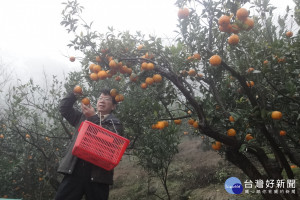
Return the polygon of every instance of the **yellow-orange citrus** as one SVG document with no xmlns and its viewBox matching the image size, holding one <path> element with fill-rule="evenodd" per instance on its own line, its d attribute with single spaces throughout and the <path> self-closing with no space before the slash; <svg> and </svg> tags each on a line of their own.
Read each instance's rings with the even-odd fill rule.
<svg viewBox="0 0 300 200">
<path fill-rule="evenodd" d="M 195 76 L 197 74 L 195 70 L 196 69 L 190 69 L 188 72 L 189 76 Z"/>
<path fill-rule="evenodd" d="M 82 94 L 82 88 L 78 85 L 74 87 L 73 92 L 78 94 Z"/>
<path fill-rule="evenodd" d="M 287 33 L 286 31 L 286 36 L 288 37 L 292 37 L 293 36 L 293 32 L 292 31 L 288 31 Z"/>
<path fill-rule="evenodd" d="M 141 85 L 140 85 L 142 89 L 146 89 L 148 85 L 146 84 L 148 83 L 141 83 Z"/>
<path fill-rule="evenodd" d="M 93 65 L 93 72 L 98 73 L 102 68 L 100 65 Z"/>
<path fill-rule="evenodd" d="M 187 8 L 180 8 L 178 12 L 178 15 L 179 19 L 183 19 L 188 17 L 189 15 L 189 9 Z"/>
<path fill-rule="evenodd" d="M 284 136 L 288 133 L 286 131 L 282 130 L 280 132 L 280 136 Z"/>
<path fill-rule="evenodd" d="M 180 119 L 176 119 L 175 121 L 174 119 L 174 123 L 178 125 L 181 124 L 182 121 Z"/>
<path fill-rule="evenodd" d="M 149 70 L 153 70 L 154 68 L 154 64 L 152 63 L 147 63 L 147 65 L 146 69 Z"/>
<path fill-rule="evenodd" d="M 271 118 L 275 120 L 280 120 L 282 117 L 282 113 L 279 111 L 273 111 L 271 114 Z"/>
<path fill-rule="evenodd" d="M 69 60 L 72 62 L 76 61 L 75 60 L 75 57 L 71 56 L 70 58 L 69 56 Z"/>
<path fill-rule="evenodd" d="M 200 54 L 199 53 L 195 53 L 193 56 L 194 59 L 196 60 L 200 60 L 201 58 Z"/>
<path fill-rule="evenodd" d="M 227 135 L 230 136 L 235 136 L 236 134 L 236 133 L 235 129 L 231 128 L 232 129 L 227 130 Z"/>
<path fill-rule="evenodd" d="M 253 137 L 251 134 L 247 134 L 245 137 L 245 140 L 248 141 L 254 138 Z"/>
<path fill-rule="evenodd" d="M 192 124 L 196 121 L 193 119 L 189 119 L 188 122 L 190 125 L 194 125 Z"/>
<path fill-rule="evenodd" d="M 156 82 L 157 83 L 162 81 L 162 76 L 159 74 L 154 74 L 152 78 L 153 78 L 154 82 Z"/>
<path fill-rule="evenodd" d="M 100 56 L 96 56 L 95 60 L 97 61 L 95 62 L 101 62 L 101 60 Z"/>
<path fill-rule="evenodd" d="M 229 23 L 230 25 L 230 17 L 226 15 L 224 15 L 220 17 L 218 21 L 218 24 L 223 27 L 226 27 Z"/>
<path fill-rule="evenodd" d="M 90 79 L 94 81 L 97 81 L 98 80 L 98 76 L 97 73 L 91 73 L 90 75 Z"/>
<path fill-rule="evenodd" d="M 118 93 L 117 90 L 118 89 L 114 89 L 114 88 L 110 90 L 110 94 L 112 97 L 116 97 Z"/>
<path fill-rule="evenodd" d="M 235 120 L 233 116 L 229 116 L 229 120 L 230 122 L 234 122 Z"/>
<path fill-rule="evenodd" d="M 237 45 L 239 42 L 239 36 L 235 34 L 232 34 L 228 39 L 228 44 L 233 45 Z"/>
<path fill-rule="evenodd" d="M 250 19 L 248 16 L 244 22 L 245 26 L 246 24 L 246 29 L 247 31 L 251 30 L 254 26 L 254 21 L 251 17 Z"/>
<path fill-rule="evenodd" d="M 147 85 L 150 85 L 154 83 L 154 81 L 152 77 L 147 77 L 145 81 L 146 84 L 147 82 Z"/>
<path fill-rule="evenodd" d="M 199 126 L 198 122 L 196 120 L 193 124 L 194 129 L 195 128 L 198 128 Z"/>
<path fill-rule="evenodd" d="M 116 68 L 118 66 L 116 62 L 113 60 L 112 59 L 109 63 L 109 67 L 114 68 Z"/>
<path fill-rule="evenodd" d="M 220 65 L 222 60 L 220 56 L 218 55 L 214 55 L 210 57 L 212 58 L 209 59 L 209 61 L 212 66 L 216 66 Z"/>
<path fill-rule="evenodd" d="M 115 97 L 116 102 L 120 102 L 124 100 L 124 96 L 121 94 L 117 94 Z"/>
<path fill-rule="evenodd" d="M 249 15 L 248 10 L 244 8 L 241 8 L 237 10 L 236 15 L 237 19 L 241 21 L 245 21 Z"/>
<path fill-rule="evenodd" d="M 106 77 L 107 79 L 107 72 L 103 70 L 102 70 L 97 73 L 99 74 L 97 74 L 99 79 L 104 80 Z"/>
<path fill-rule="evenodd" d="M 85 97 L 86 98 L 83 98 L 81 102 L 85 105 L 89 105 L 90 103 L 90 102 L 89 98 Z"/>
</svg>

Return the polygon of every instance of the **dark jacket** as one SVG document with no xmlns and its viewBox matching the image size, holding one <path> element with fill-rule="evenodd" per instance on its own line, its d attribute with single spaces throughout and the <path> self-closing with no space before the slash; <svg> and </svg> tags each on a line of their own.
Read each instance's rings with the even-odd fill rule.
<svg viewBox="0 0 300 200">
<path fill-rule="evenodd" d="M 71 125 L 75 127 L 76 130 L 68 147 L 65 155 L 61 161 L 58 168 L 58 173 L 68 174 L 72 174 L 74 170 L 76 162 L 77 162 L 78 158 L 72 155 L 72 150 L 76 140 L 78 133 L 78 129 L 81 123 L 85 120 L 90 121 L 98 125 L 100 124 L 100 120 L 98 114 L 87 118 L 83 113 L 73 108 L 73 106 L 76 101 L 76 96 L 72 93 L 71 93 L 62 99 L 60 105 L 59 110 L 62 115 Z M 91 181 L 108 184 L 113 184 L 113 170 L 109 171 L 94 165 L 92 165 L 91 170 Z M 102 127 L 107 129 L 120 135 L 124 134 L 123 133 L 123 127 L 121 123 L 113 114 L 109 114 L 101 123 Z"/>
</svg>

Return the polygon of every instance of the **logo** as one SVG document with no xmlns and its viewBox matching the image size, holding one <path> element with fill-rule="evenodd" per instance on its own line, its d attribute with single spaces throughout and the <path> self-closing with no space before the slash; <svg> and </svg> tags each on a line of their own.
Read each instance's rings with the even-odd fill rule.
<svg viewBox="0 0 300 200">
<path fill-rule="evenodd" d="M 240 180 L 238 178 L 234 177 L 232 177 L 228 178 L 225 182 L 225 189 L 228 193 L 233 194 L 241 194 L 243 190 L 243 187 Z"/>
</svg>

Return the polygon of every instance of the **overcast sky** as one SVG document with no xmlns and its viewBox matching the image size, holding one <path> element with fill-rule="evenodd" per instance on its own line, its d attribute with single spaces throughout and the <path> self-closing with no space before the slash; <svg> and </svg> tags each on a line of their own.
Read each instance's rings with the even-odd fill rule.
<svg viewBox="0 0 300 200">
<path fill-rule="evenodd" d="M 32 77 L 38 81 L 42 80 L 42 73 L 43 69 L 48 75 L 58 75 L 59 77 L 73 69 L 80 69 L 79 62 L 70 63 L 65 56 L 76 56 L 76 52 L 66 46 L 71 38 L 60 24 L 62 18 L 61 12 L 64 7 L 61 0 L 0 0 L 0 60 L 13 70 L 14 75 L 25 81 Z M 177 17 L 178 8 L 174 4 L 175 0 L 78 0 L 84 8 L 84 17 L 88 22 L 95 21 L 95 28 L 100 32 L 106 32 L 108 26 L 112 26 L 118 30 L 128 30 L 132 33 L 139 30 L 146 34 L 154 34 L 163 37 L 166 35 L 174 35 L 173 31 L 176 29 Z M 282 10 L 286 8 L 285 4 L 295 5 L 292 0 L 271 0 L 272 4 L 276 5 Z"/>
</svg>

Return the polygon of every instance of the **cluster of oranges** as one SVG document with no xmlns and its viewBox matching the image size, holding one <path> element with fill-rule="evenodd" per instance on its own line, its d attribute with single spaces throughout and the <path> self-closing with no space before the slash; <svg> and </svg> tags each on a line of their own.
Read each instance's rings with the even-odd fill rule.
<svg viewBox="0 0 300 200">
<path fill-rule="evenodd" d="M 154 123 L 151 127 L 153 128 L 151 129 L 157 129 L 161 130 L 169 126 L 169 122 L 165 120 L 163 121 L 158 121 L 155 125 Z"/>
<path fill-rule="evenodd" d="M 236 15 L 236 21 L 233 23 L 230 22 L 231 18 L 232 18 L 233 14 L 230 16 L 224 15 L 220 17 L 218 21 L 219 29 L 222 33 L 223 32 L 238 34 L 241 30 L 245 30 L 247 31 L 251 30 L 254 26 L 254 21 L 253 19 L 248 17 L 249 15 L 249 14 L 248 10 L 244 8 L 241 8 L 237 10 Z"/>
<path fill-rule="evenodd" d="M 145 89 L 149 86 L 147 85 L 152 85 L 154 83 L 158 83 L 162 81 L 162 76 L 159 74 L 155 74 L 151 77 L 148 77 L 144 80 L 146 81 L 140 84 L 142 85 L 140 85 L 142 89 Z"/>
<path fill-rule="evenodd" d="M 120 102 L 124 100 L 124 96 L 123 95 L 118 93 L 116 89 L 111 89 L 110 94 L 114 99 L 115 97 L 115 101 L 118 102 Z M 82 89 L 79 85 L 78 85 L 74 87 L 73 92 L 76 94 L 81 95 L 83 94 Z M 90 103 L 90 99 L 87 97 L 85 97 L 81 99 L 81 102 L 85 105 L 89 105 Z"/>
<path fill-rule="evenodd" d="M 195 121 L 195 120 L 191 118 L 191 119 L 188 120 L 188 124 L 194 127 L 194 128 L 198 128 L 199 126 L 198 121 Z"/>
</svg>

